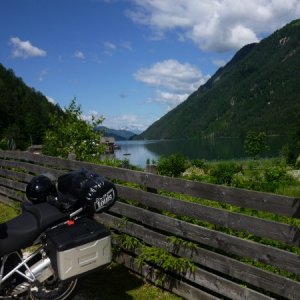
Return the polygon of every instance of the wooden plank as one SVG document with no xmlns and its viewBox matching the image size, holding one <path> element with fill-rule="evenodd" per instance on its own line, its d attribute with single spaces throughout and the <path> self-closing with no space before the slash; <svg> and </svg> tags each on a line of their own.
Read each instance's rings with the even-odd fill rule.
<svg viewBox="0 0 300 300">
<path fill-rule="evenodd" d="M 207 199 L 223 203 L 231 204 L 246 208 L 264 211 L 296 218 L 300 218 L 300 202 L 298 198 L 265 193 L 255 191 L 251 191 L 229 187 L 210 184 L 161 176 L 149 174 L 142 177 L 139 183 L 162 190 L 170 191 L 188 195 L 195 197 Z"/>
<path fill-rule="evenodd" d="M 12 189 L 17 190 L 24 192 L 25 192 L 26 188 L 26 184 L 21 182 L 13 181 L 15 180 L 6 179 L 2 177 L 0 177 L 0 187 L 1 189 L 1 185 Z"/>
<path fill-rule="evenodd" d="M 264 211 L 296 218 L 300 218 L 300 202 L 297 198 L 246 190 L 192 181 L 174 178 L 129 170 L 113 170 L 103 169 L 103 174 L 110 177 L 133 182 L 140 184 L 144 186 L 172 192 L 175 192 L 195 197 L 207 199 L 223 203 L 231 204 L 246 208 Z"/>
<path fill-rule="evenodd" d="M 214 300 L 219 298 L 209 294 L 208 293 L 197 288 L 185 282 L 180 281 L 169 275 L 167 275 L 164 282 L 157 285 L 170 291 L 175 294 L 176 294 L 189 300 Z M 156 274 L 158 273 L 158 270 L 148 264 L 144 264 L 138 268 L 134 257 L 124 253 L 122 253 L 114 259 L 119 263 L 126 266 L 126 267 L 139 274 L 146 278 L 149 282 L 155 283 L 157 278 Z"/>
<path fill-rule="evenodd" d="M 189 270 L 184 276 L 184 278 L 192 281 L 199 285 L 209 289 L 218 293 L 230 299 L 237 300 L 243 299 L 262 300 L 269 300 L 274 298 L 260 293 L 249 288 L 244 287 L 240 285 L 225 279 L 221 277 L 196 267 L 196 271 L 192 274 Z"/>
<path fill-rule="evenodd" d="M 209 223 L 249 233 L 259 237 L 265 237 L 295 246 L 300 246 L 300 228 L 298 227 L 258 218 L 235 213 L 229 211 L 206 206 L 200 204 L 188 202 L 143 191 L 119 185 L 117 187 L 119 197 L 126 199 L 134 200 L 149 207 L 171 212 L 179 216 L 185 216 L 209 222 Z"/>
<path fill-rule="evenodd" d="M 300 283 L 278 275 L 238 261 L 229 257 L 198 247 L 190 248 L 184 245 L 172 245 L 167 236 L 144 227 L 129 221 L 124 221 L 124 220 L 106 213 L 94 216 L 96 220 L 115 230 L 131 235 L 143 241 L 147 244 L 164 249 L 178 256 L 187 258 L 200 265 L 224 274 L 228 279 L 228 276 L 265 290 L 286 298 L 292 300 L 297 300 L 300 293 Z"/>
<path fill-rule="evenodd" d="M 18 201 L 24 201 L 26 198 L 25 194 L 18 191 L 12 190 L 12 189 L 1 186 L 0 187 L 0 192 L 1 194 Z"/>
<path fill-rule="evenodd" d="M 243 239 L 220 232 L 212 230 L 175 219 L 132 206 L 123 203 L 117 202 L 111 209 L 112 212 L 135 220 L 147 226 L 168 232 L 175 235 L 194 241 L 207 246 L 213 247 L 219 250 L 255 260 L 263 263 L 272 265 L 283 269 L 295 274 L 300 274 L 300 262 L 299 255 L 261 244 L 248 240 Z"/>
<path fill-rule="evenodd" d="M 61 159 L 60 158 L 48 156 L 33 154 L 29 152 L 21 151 L 6 151 L 0 150 L 0 157 L 4 159 L 12 159 L 18 161 L 26 161 L 32 163 L 38 163 L 44 165 L 46 165 L 48 160 L 49 161 L 49 165 L 51 165 L 58 168 L 61 167 L 59 163 Z"/>
<path fill-rule="evenodd" d="M 0 176 L 4 176 L 3 177 L 19 181 L 28 183 L 31 180 L 33 176 L 29 174 L 25 173 L 17 172 L 12 170 L 8 170 L 6 169 L 0 168 Z"/>
<path fill-rule="evenodd" d="M 140 184 L 144 186 L 173 192 L 182 193 L 192 196 L 208 199 L 219 202 L 231 204 L 247 208 L 270 212 L 295 218 L 300 218 L 300 202 L 297 198 L 240 189 L 180 179 L 161 176 L 143 172 L 97 165 L 89 163 L 68 160 L 41 155 L 35 155 L 27 152 L 15 151 L 0 151 L 0 157 L 16 159 L 22 159 L 50 165 L 66 169 L 70 169 L 87 168 L 110 178 L 119 179 Z"/>
<path fill-rule="evenodd" d="M 84 162 L 68 160 L 60 158 L 41 155 L 37 155 L 26 152 L 18 151 L 4 151 L 0 150 L 0 157 L 8 159 L 16 159 L 14 160 L 0 160 L 0 166 L 10 167 L 17 168 L 22 166 L 30 171 L 39 174 L 45 170 L 45 172 L 53 171 L 53 173 L 59 175 L 64 173 L 69 170 L 76 170 L 80 169 L 85 168 L 91 171 L 102 174 L 104 176 L 111 177 L 108 175 L 114 174 L 118 174 L 119 170 L 126 171 L 125 169 L 121 169 L 107 166 L 103 166 Z M 113 175 L 112 178 L 116 178 Z M 21 161 L 21 163 L 18 162 Z"/>
<path fill-rule="evenodd" d="M 8 168 L 12 168 L 23 169 L 27 170 L 27 171 L 36 175 L 47 174 L 45 173 L 50 173 L 57 177 L 63 174 L 65 172 L 58 170 L 54 169 L 43 166 L 30 163 L 26 162 L 22 162 L 5 160 L 0 160 L 0 166 Z"/>
<path fill-rule="evenodd" d="M 15 202 L 15 200 L 8 197 L 4 195 L 1 195 L 0 193 L 0 202 L 1 202 L 9 206 L 14 207 L 15 207 L 16 200 Z"/>
<path fill-rule="evenodd" d="M 144 186 L 188 195 L 196 197 L 203 198 L 219 202 L 231 204 L 247 208 L 264 211 L 296 218 L 300 218 L 300 201 L 296 198 L 260 192 L 215 185 L 204 183 L 185 180 L 136 171 L 109 167 L 77 162 L 73 161 L 67 165 L 73 169 L 81 168 L 80 166 L 94 171 L 110 178 L 133 182 Z"/>
<path fill-rule="evenodd" d="M 0 160 L 0 167 L 5 168 L 10 168 L 15 170 L 18 169 L 18 171 L 22 172 L 26 172 L 28 171 L 24 166 L 23 168 L 23 163 L 18 161 L 8 160 Z"/>
<path fill-rule="evenodd" d="M 47 166 L 52 167 L 56 169 L 63 170 L 71 170 L 75 162 L 75 168 L 80 168 L 80 166 L 81 162 L 73 161 L 56 157 L 49 156 L 43 155 L 32 154 L 32 153 L 21 151 L 4 151 L 0 150 L 0 157 L 4 159 L 10 159 L 18 161 L 26 161 L 26 162 L 38 164 Z"/>
</svg>

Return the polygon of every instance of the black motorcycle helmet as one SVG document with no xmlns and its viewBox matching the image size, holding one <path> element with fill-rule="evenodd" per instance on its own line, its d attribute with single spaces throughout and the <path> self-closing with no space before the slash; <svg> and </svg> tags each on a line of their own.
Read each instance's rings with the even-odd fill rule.
<svg viewBox="0 0 300 300">
<path fill-rule="evenodd" d="M 45 202 L 47 201 L 47 197 L 50 196 L 56 196 L 56 188 L 54 183 L 50 179 L 50 178 L 44 175 L 41 175 L 34 177 L 28 184 L 26 188 L 26 193 L 27 199 L 33 203 L 34 204 Z"/>
</svg>

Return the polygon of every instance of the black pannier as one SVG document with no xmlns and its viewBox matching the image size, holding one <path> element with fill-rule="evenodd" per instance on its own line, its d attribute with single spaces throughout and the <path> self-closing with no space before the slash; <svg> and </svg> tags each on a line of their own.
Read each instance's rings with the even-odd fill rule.
<svg viewBox="0 0 300 300">
<path fill-rule="evenodd" d="M 83 207 L 87 207 L 94 212 L 99 213 L 107 210 L 115 203 L 117 196 L 115 185 L 104 177 L 100 175 L 83 169 L 71 172 L 63 175 L 58 178 L 57 184 L 58 200 L 60 204 L 65 211 L 72 210 Z"/>
</svg>

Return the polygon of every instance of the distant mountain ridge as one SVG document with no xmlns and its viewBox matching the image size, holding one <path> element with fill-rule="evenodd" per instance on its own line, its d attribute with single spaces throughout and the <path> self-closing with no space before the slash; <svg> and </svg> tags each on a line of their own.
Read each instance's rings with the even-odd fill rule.
<svg viewBox="0 0 300 300">
<path fill-rule="evenodd" d="M 127 130 L 119 130 L 108 128 L 104 126 L 100 126 L 96 128 L 98 129 L 96 130 L 101 130 L 104 134 L 106 136 L 114 137 L 115 139 L 120 141 L 121 140 L 128 140 L 132 138 L 132 137 L 136 135 L 137 134 Z"/>
<path fill-rule="evenodd" d="M 244 135 L 248 130 L 264 131 L 268 134 L 286 134 L 293 131 L 300 114 L 300 20 L 295 20 L 258 43 L 248 45 L 239 50 L 231 60 L 225 66 L 221 68 L 203 85 L 188 97 L 188 99 L 162 117 L 136 138 L 140 139 L 171 139 L 216 136 L 231 136 L 235 137 Z"/>
</svg>

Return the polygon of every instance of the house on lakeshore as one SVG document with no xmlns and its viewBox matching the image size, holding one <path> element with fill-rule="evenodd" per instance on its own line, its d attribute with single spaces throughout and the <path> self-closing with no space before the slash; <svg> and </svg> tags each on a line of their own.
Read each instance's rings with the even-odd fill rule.
<svg viewBox="0 0 300 300">
<path fill-rule="evenodd" d="M 115 138 L 113 137 L 101 137 L 101 138 L 100 142 L 106 146 L 105 151 L 106 154 L 114 154 L 114 151 L 116 146 L 115 142 Z"/>
<path fill-rule="evenodd" d="M 42 154 L 42 150 L 43 146 L 41 145 L 32 145 L 28 147 L 27 150 L 29 152 L 33 154 Z"/>
</svg>

